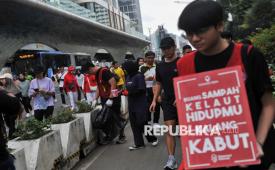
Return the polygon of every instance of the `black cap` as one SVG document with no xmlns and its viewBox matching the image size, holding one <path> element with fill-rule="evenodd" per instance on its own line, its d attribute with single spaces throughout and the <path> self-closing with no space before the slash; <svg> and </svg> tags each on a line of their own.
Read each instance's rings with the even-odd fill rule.
<svg viewBox="0 0 275 170">
<path fill-rule="evenodd" d="M 160 43 L 160 47 L 161 49 L 170 48 L 176 46 L 175 43 L 174 39 L 170 37 L 166 37 L 162 39 Z"/>
<path fill-rule="evenodd" d="M 35 74 L 44 73 L 44 68 L 41 66 L 37 66 L 34 68 L 34 72 Z"/>
</svg>

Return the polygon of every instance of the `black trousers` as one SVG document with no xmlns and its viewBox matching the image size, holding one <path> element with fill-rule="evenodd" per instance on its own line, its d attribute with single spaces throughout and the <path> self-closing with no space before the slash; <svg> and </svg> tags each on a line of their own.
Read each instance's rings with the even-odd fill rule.
<svg viewBox="0 0 275 170">
<path fill-rule="evenodd" d="M 66 104 L 65 96 L 65 92 L 63 88 L 64 87 L 59 87 L 60 92 L 61 96 L 62 104 Z"/>
<path fill-rule="evenodd" d="M 113 98 L 113 105 L 111 106 L 111 110 L 112 110 L 114 114 L 112 115 L 110 119 L 107 127 L 103 129 L 104 133 L 106 134 L 107 138 L 115 138 L 116 136 L 116 127 L 118 128 L 119 132 L 119 138 L 125 137 L 124 130 L 124 128 L 126 127 L 122 126 L 123 121 L 124 121 L 121 117 L 121 110 L 120 112 L 121 104 L 121 96 L 120 96 Z M 105 104 L 108 99 L 109 98 L 101 98 L 101 102 L 102 106 L 105 105 Z"/>
<path fill-rule="evenodd" d="M 152 120 L 151 115 L 151 111 L 150 113 L 149 108 L 153 100 L 154 95 L 153 93 L 153 89 L 151 88 L 146 88 L 146 95 L 148 104 L 147 113 L 147 121 L 149 122 Z M 160 104 L 157 102 L 155 110 L 153 119 L 153 123 L 159 123 L 160 115 Z"/>
<path fill-rule="evenodd" d="M 3 170 L 16 170 L 15 166 L 14 165 L 14 160 L 15 160 L 14 156 L 10 155 L 9 156 L 5 161 L 1 161 L 0 164 L 0 169 Z"/>
<path fill-rule="evenodd" d="M 32 109 L 32 107 L 30 103 L 30 98 L 28 97 L 22 97 L 22 103 L 26 112 L 29 113 L 30 113 L 30 112 Z"/>
<path fill-rule="evenodd" d="M 8 137 L 11 138 L 12 138 L 12 136 L 16 129 L 15 127 L 16 115 L 12 115 L 4 114 L 4 119 L 8 128 L 9 128 L 9 132 Z"/>
<path fill-rule="evenodd" d="M 46 119 L 52 116 L 54 110 L 54 106 L 48 106 L 47 109 L 43 110 L 34 110 L 34 116 L 37 120 L 42 121 L 44 117 Z"/>
<path fill-rule="evenodd" d="M 144 132 L 144 126 L 149 124 L 146 121 L 146 115 L 143 114 L 145 113 L 129 112 L 129 114 L 130 122 L 134 138 L 134 142 L 136 146 L 144 146 L 143 134 Z M 145 137 L 150 144 L 158 139 L 154 136 L 152 135 L 145 135 Z"/>
</svg>

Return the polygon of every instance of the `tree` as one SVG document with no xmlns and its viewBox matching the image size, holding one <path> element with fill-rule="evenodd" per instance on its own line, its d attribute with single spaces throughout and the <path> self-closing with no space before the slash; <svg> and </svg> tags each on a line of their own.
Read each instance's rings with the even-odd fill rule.
<svg viewBox="0 0 275 170">
<path fill-rule="evenodd" d="M 274 50 L 275 44 L 275 24 L 273 24 L 271 28 L 267 28 L 258 33 L 255 34 L 249 37 L 252 42 L 254 46 L 258 48 L 265 54 L 267 62 L 271 64 L 275 62 L 274 55 L 275 57 L 275 48 Z"/>
</svg>

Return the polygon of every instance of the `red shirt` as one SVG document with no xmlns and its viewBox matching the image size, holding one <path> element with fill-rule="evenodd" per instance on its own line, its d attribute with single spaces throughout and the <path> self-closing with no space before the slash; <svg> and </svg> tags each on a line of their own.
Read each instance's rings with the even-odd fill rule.
<svg viewBox="0 0 275 170">
<path fill-rule="evenodd" d="M 77 82 L 76 77 L 72 74 L 68 72 L 65 76 L 64 79 L 64 84 L 63 88 L 64 88 L 66 92 L 76 92 L 79 87 L 78 83 Z"/>
<path fill-rule="evenodd" d="M 86 94 L 87 93 L 91 92 L 91 88 L 89 87 L 95 87 L 97 86 L 96 79 L 95 75 L 90 74 L 86 74 L 84 78 L 84 86 L 83 90 Z"/>
</svg>

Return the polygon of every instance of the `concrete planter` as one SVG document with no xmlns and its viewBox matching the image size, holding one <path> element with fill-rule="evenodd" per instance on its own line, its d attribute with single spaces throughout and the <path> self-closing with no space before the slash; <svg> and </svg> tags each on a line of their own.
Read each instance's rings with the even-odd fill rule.
<svg viewBox="0 0 275 170">
<path fill-rule="evenodd" d="M 82 142 L 85 142 L 86 138 L 83 118 L 77 118 L 72 121 L 67 123 L 59 124 L 53 124 L 52 127 L 53 130 L 59 130 L 61 135 L 61 140 L 63 153 L 64 157 L 66 160 L 66 164 L 64 168 L 65 169 L 71 169 L 79 160 L 79 155 L 80 147 Z"/>
<path fill-rule="evenodd" d="M 27 168 L 25 154 L 24 148 L 15 148 L 15 146 L 13 147 L 14 146 L 9 146 L 10 149 L 12 149 L 12 151 L 10 152 L 15 158 L 15 160 L 14 164 L 16 169 L 25 170 L 27 170 Z M 7 144 L 9 145 L 9 143 Z"/>
<path fill-rule="evenodd" d="M 78 113 L 74 115 L 78 118 L 82 118 L 84 121 L 85 132 L 86 138 L 86 143 L 88 143 L 94 138 L 94 134 L 92 126 L 91 116 L 91 112 L 86 112 L 88 113 Z"/>
<path fill-rule="evenodd" d="M 96 146 L 96 135 L 95 131 L 92 126 L 92 113 L 90 112 L 86 112 L 88 113 L 79 113 L 74 115 L 79 118 L 83 118 L 84 122 L 86 137 L 86 142 L 81 147 L 82 153 L 83 151 L 84 156 L 87 156 Z"/>
<path fill-rule="evenodd" d="M 55 168 L 55 163 L 64 156 L 62 156 L 61 140 L 59 131 L 53 131 L 37 139 L 31 140 L 13 140 L 8 142 L 8 144 L 9 148 L 13 149 L 14 148 L 24 148 L 27 167 L 28 170 L 49 170 Z M 21 170 L 21 160 L 20 162 L 19 168 L 16 168 Z"/>
</svg>

